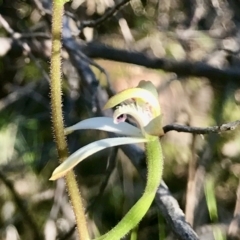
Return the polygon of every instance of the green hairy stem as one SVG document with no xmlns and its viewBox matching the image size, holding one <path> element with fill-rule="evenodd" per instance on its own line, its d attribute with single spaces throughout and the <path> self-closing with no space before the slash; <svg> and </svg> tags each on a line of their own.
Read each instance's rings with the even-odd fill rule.
<svg viewBox="0 0 240 240">
<path fill-rule="evenodd" d="M 51 91 L 51 105 L 53 126 L 54 134 L 58 152 L 60 163 L 64 161 L 68 156 L 67 144 L 64 133 L 64 129 L 62 109 L 62 101 L 61 97 L 62 93 L 61 88 L 61 42 L 62 20 L 65 1 L 61 0 L 53 0 L 52 17 L 52 42 L 51 65 L 51 81 L 50 85 Z M 86 221 L 80 193 L 77 184 L 73 171 L 70 171 L 66 176 L 66 183 L 69 195 L 73 208 L 76 219 L 77 229 L 81 240 L 90 240 L 88 233 Z"/>
<path fill-rule="evenodd" d="M 160 183 L 162 178 L 163 166 L 163 157 L 161 145 L 158 138 L 146 143 L 147 168 L 147 181 L 145 190 L 142 196 L 123 218 L 112 230 L 96 239 L 97 240 L 118 240 L 122 238 L 138 224 L 144 216 L 150 207 L 153 201 L 158 187 Z"/>
</svg>

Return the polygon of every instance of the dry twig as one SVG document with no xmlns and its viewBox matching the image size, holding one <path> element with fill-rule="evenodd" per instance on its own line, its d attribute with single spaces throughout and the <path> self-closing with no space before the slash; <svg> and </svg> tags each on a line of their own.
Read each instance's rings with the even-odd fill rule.
<svg viewBox="0 0 240 240">
<path fill-rule="evenodd" d="M 208 127 L 204 128 L 198 127 L 193 127 L 181 125 L 177 124 L 167 125 L 163 127 L 164 132 L 166 133 L 170 131 L 184 132 L 188 133 L 201 134 L 218 133 L 235 130 L 239 125 L 240 127 L 240 120 L 236 120 L 238 121 L 231 122 L 217 126 Z"/>
</svg>

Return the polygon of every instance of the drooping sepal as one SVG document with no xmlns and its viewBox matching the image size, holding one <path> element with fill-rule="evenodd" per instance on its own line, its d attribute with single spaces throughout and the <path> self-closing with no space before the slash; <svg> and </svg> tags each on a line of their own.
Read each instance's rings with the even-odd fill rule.
<svg viewBox="0 0 240 240">
<path fill-rule="evenodd" d="M 137 143 L 147 142 L 148 140 L 144 138 L 123 137 L 122 137 L 117 137 L 119 138 L 114 138 L 102 139 L 89 144 L 81 148 L 68 157 L 68 158 L 55 169 L 50 179 L 51 180 L 55 180 L 65 175 L 79 163 L 88 157 L 95 153 L 107 148 L 121 145 Z"/>
</svg>

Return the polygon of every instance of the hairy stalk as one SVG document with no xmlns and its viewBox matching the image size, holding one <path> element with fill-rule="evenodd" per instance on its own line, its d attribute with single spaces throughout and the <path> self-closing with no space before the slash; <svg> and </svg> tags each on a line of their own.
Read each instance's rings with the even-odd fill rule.
<svg viewBox="0 0 240 240">
<path fill-rule="evenodd" d="M 68 157 L 68 153 L 67 144 L 64 134 L 64 129 L 62 109 L 61 88 L 61 40 L 62 20 L 64 9 L 65 0 L 53 0 L 52 17 L 52 42 L 51 65 L 51 82 L 50 86 L 51 90 L 51 107 L 52 113 L 53 127 L 59 158 L 61 163 Z M 88 240 L 89 236 L 85 217 L 84 210 L 80 193 L 77 184 L 73 171 L 70 171 L 66 176 L 66 184 L 73 208 L 76 220 L 77 227 L 80 239 L 83 240 Z"/>
<path fill-rule="evenodd" d="M 162 178 L 163 166 L 163 157 L 161 145 L 157 137 L 156 139 L 146 143 L 147 167 L 148 171 L 147 172 L 147 181 L 145 190 L 142 196 L 123 218 L 112 230 L 95 240 L 118 240 L 123 237 L 139 223 L 146 213 L 150 207 L 153 201 L 158 187 Z"/>
</svg>

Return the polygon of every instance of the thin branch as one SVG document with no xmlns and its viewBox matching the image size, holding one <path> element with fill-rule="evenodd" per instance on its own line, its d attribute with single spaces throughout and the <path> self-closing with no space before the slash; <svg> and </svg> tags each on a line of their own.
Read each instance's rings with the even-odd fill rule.
<svg viewBox="0 0 240 240">
<path fill-rule="evenodd" d="M 31 93 L 36 86 L 36 83 L 34 82 L 32 82 L 20 88 L 7 95 L 6 97 L 1 99 L 0 102 L 0 111 L 1 111 L 7 107 L 14 102 L 15 102 L 21 98 L 21 97 L 26 95 L 31 94 Z"/>
<path fill-rule="evenodd" d="M 51 210 L 47 219 L 44 227 L 44 231 L 45 239 L 56 239 L 57 234 L 55 221 L 56 221 L 62 202 L 63 197 L 65 192 L 66 186 L 63 178 L 59 179 L 58 179 L 56 183 L 56 187 L 54 195 L 54 201 Z M 54 228 L 55 230 L 55 231 L 53 230 Z"/>
<path fill-rule="evenodd" d="M 110 79 L 109 75 L 106 70 L 93 60 L 88 57 L 80 51 L 78 51 L 78 55 L 86 62 L 90 65 L 94 66 L 94 67 L 98 68 L 98 69 L 100 72 L 105 74 L 107 85 L 108 93 L 110 93 L 110 97 L 111 96 L 115 94 L 115 92 L 112 88 L 110 83 Z M 66 23 L 67 25 L 67 21 L 66 19 Z"/>
<path fill-rule="evenodd" d="M 186 221 L 193 226 L 194 226 L 194 216 L 196 193 L 195 195 L 196 182 L 194 181 L 196 172 L 197 160 L 195 152 L 196 146 L 196 134 L 193 134 L 192 138 L 191 151 L 191 156 L 189 160 L 188 167 L 188 178 L 187 185 L 186 198 L 185 211 Z"/>
<path fill-rule="evenodd" d="M 85 212 L 89 212 L 92 208 L 93 210 L 95 206 L 101 198 L 108 183 L 110 177 L 116 165 L 116 161 L 117 157 L 118 147 L 114 147 L 111 151 L 110 156 L 108 158 L 108 165 L 105 174 L 106 175 L 100 186 L 99 190 L 95 198 L 91 200 L 85 211 Z"/>
<path fill-rule="evenodd" d="M 19 44 L 30 58 L 35 64 L 42 74 L 45 79 L 49 82 L 50 82 L 50 79 L 48 75 L 41 65 L 39 61 L 37 60 L 33 54 L 32 55 L 31 49 L 27 42 L 23 41 L 21 38 L 25 37 L 23 35 L 19 33 L 14 31 L 10 26 L 7 21 L 3 18 L 1 14 L 0 15 L 0 23 L 6 31 L 6 32 L 10 34 L 13 39 L 19 43 Z"/>
<path fill-rule="evenodd" d="M 198 127 L 193 127 L 181 125 L 177 124 L 167 125 L 163 127 L 164 133 L 166 133 L 170 131 L 184 132 L 188 133 L 201 134 L 218 133 L 235 130 L 239 125 L 240 127 L 240 120 L 236 120 L 238 121 L 231 122 L 217 126 L 208 127 L 204 128 Z"/>
<path fill-rule="evenodd" d="M 10 93 L 5 97 L 1 99 L 0 100 L 0 111 L 4 110 L 6 108 L 10 105 L 17 101 L 21 98 L 28 95 L 28 96 L 32 98 L 37 102 L 41 103 L 42 105 L 48 109 L 49 109 L 49 105 L 45 98 L 39 93 L 36 91 L 35 90 L 37 87 L 36 80 L 35 82 L 31 82 L 28 84 L 22 87 L 18 87 L 13 89 L 11 93 Z"/>
<path fill-rule="evenodd" d="M 103 23 L 105 21 L 109 18 L 113 16 L 121 7 L 130 1 L 131 0 L 123 0 L 118 3 L 112 8 L 106 11 L 106 13 L 102 16 L 96 20 L 82 21 L 79 28 L 80 31 L 85 28 L 88 27 L 96 27 Z"/>
<path fill-rule="evenodd" d="M 31 32 L 27 33 L 23 33 L 19 34 L 18 38 L 22 39 L 27 38 L 39 38 L 46 39 L 50 39 L 51 37 L 48 33 L 40 32 Z"/>
<path fill-rule="evenodd" d="M 43 3 L 45 3 L 45 5 L 47 4 L 46 3 L 41 1 L 39 0 L 33 0 L 33 1 L 35 4 L 37 8 L 42 16 L 49 15 L 47 16 L 52 16 L 52 12 L 51 10 L 46 8 L 47 7 L 44 7 Z"/>
<path fill-rule="evenodd" d="M 56 187 L 54 195 L 54 202 L 50 212 L 49 217 L 51 219 L 56 220 L 59 212 L 63 196 L 65 192 L 65 187 L 66 189 L 65 183 L 63 179 L 58 179 L 56 185 Z"/>
<path fill-rule="evenodd" d="M 72 37 L 72 34 L 69 25 L 69 20 L 70 19 L 65 16 L 64 15 L 63 24 L 63 46 L 66 50 L 68 52 L 70 60 L 74 66 L 75 66 L 78 73 L 81 78 L 83 85 L 84 86 L 88 86 L 92 85 L 91 86 L 83 89 L 90 91 L 88 93 L 88 101 L 90 102 L 92 110 L 96 111 L 97 107 L 96 97 L 97 95 L 97 90 L 99 83 L 96 78 L 89 65 L 90 62 L 88 58 L 81 52 L 81 48 L 79 46 Z"/>
<path fill-rule="evenodd" d="M 118 17 L 117 15 L 118 23 L 120 28 L 125 41 L 128 47 L 129 45 L 130 47 L 130 43 L 131 44 L 135 41 L 130 29 L 130 28 L 125 18 L 121 17 Z"/>
<path fill-rule="evenodd" d="M 26 206 L 24 201 L 19 195 L 14 188 L 14 186 L 12 182 L 6 178 L 6 177 L 1 170 L 0 173 L 0 180 L 4 183 L 11 193 L 14 199 L 14 201 L 18 207 L 22 215 L 24 220 L 29 228 L 32 232 L 34 237 L 34 239 L 38 240 L 42 239 L 39 229 L 35 221 L 29 212 L 29 211 Z"/>
</svg>

